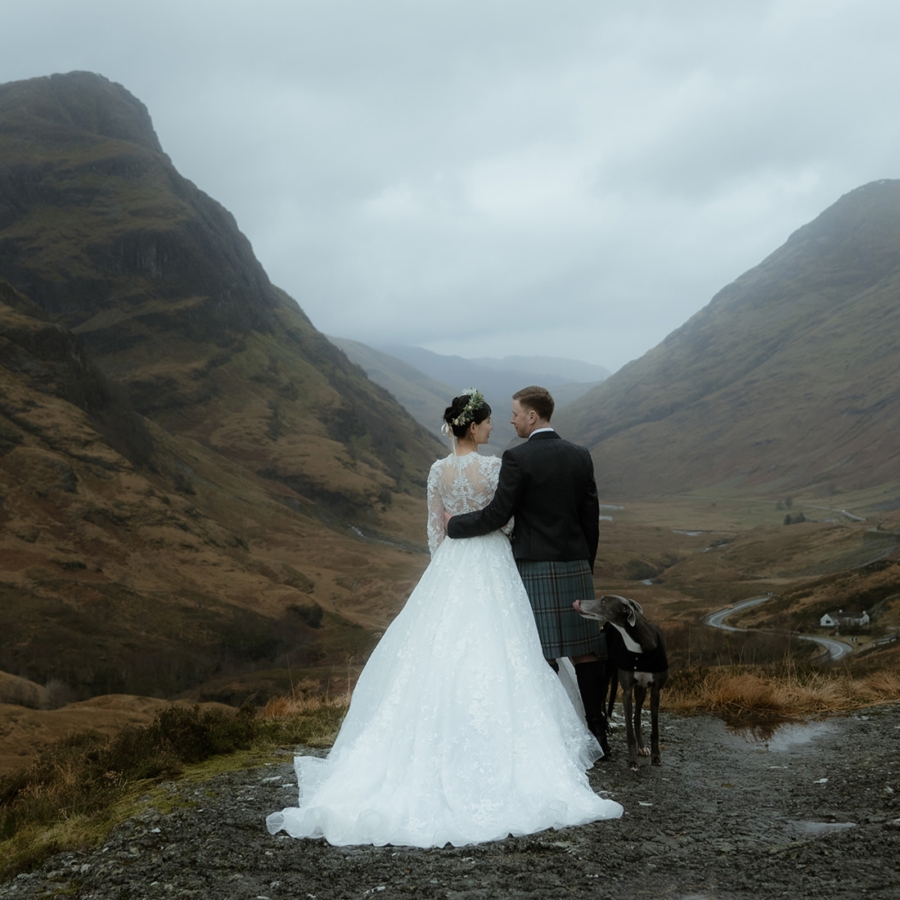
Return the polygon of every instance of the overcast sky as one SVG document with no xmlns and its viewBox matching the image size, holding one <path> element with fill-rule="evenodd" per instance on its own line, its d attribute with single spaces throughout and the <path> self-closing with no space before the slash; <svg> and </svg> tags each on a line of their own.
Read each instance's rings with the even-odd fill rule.
<svg viewBox="0 0 900 900">
<path fill-rule="evenodd" d="M 0 14 L 0 82 L 78 70 L 95 71 L 123 85 L 147 105 L 162 145 L 179 171 L 232 211 L 272 280 L 295 298 L 319 329 L 372 344 L 402 342 L 463 356 L 550 355 L 582 359 L 614 370 L 647 351 L 709 302 L 716 291 L 756 264 L 843 194 L 871 180 L 900 177 L 900 4 L 893 0 L 784 0 L 731 3 L 720 0 L 253 0 L 157 0 L 149 4 L 117 0 L 4 0 Z"/>
</svg>

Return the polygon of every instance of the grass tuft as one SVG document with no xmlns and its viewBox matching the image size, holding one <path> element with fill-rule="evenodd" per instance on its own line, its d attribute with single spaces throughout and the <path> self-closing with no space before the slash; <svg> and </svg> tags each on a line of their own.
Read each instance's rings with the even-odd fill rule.
<svg viewBox="0 0 900 900">
<path fill-rule="evenodd" d="M 309 746 L 329 746 L 333 743 L 347 710 L 347 704 L 335 699 L 324 699 L 312 697 L 283 697 L 270 700 L 259 714 L 259 731 L 257 743 L 278 746 L 302 744 Z"/>
<path fill-rule="evenodd" d="M 886 670 L 855 677 L 846 672 L 797 667 L 787 662 L 766 667 L 688 668 L 674 671 L 662 696 L 662 704 L 667 710 L 685 713 L 696 712 L 713 712 L 731 723 L 773 721 L 846 712 L 866 707 L 900 701 L 900 675 Z"/>
</svg>

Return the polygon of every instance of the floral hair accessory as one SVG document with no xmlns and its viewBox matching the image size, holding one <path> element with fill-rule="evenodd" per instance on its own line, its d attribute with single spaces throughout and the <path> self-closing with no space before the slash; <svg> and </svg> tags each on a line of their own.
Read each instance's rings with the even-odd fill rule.
<svg viewBox="0 0 900 900">
<path fill-rule="evenodd" d="M 485 405 L 485 399 L 479 390 L 472 388 L 467 388 L 462 391 L 460 396 L 467 396 L 468 398 L 466 405 L 461 413 L 455 418 L 450 420 L 452 425 L 457 426 L 462 426 L 467 425 L 474 420 L 476 412 Z"/>
</svg>

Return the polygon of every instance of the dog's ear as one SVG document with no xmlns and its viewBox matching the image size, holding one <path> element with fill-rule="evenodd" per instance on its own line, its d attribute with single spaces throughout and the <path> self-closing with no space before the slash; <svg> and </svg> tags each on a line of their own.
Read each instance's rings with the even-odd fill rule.
<svg viewBox="0 0 900 900">
<path fill-rule="evenodd" d="M 636 625 L 636 619 L 638 614 L 642 615 L 643 613 L 641 605 L 636 601 L 627 598 L 623 598 L 628 606 L 629 608 L 628 617 L 628 621 L 631 626 Z"/>
</svg>

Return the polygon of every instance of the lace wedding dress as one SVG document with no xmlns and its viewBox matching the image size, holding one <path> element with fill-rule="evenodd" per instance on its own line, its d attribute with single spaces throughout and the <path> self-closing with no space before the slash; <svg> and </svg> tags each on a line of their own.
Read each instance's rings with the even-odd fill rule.
<svg viewBox="0 0 900 900">
<path fill-rule="evenodd" d="M 323 837 L 333 845 L 369 844 L 426 847 L 477 843 L 621 816 L 622 806 L 593 792 L 584 773 L 602 753 L 542 654 L 531 610 L 504 532 L 463 540 L 444 540 L 444 509 L 454 514 L 485 507 L 496 488 L 500 459 L 472 453 L 436 461 L 428 477 L 428 541 L 433 559 L 406 604 L 386 632 L 362 672 L 340 733 L 327 758 L 295 757 L 300 804 L 269 816 L 266 825 L 273 834 L 283 829 L 293 837 Z"/>
</svg>

